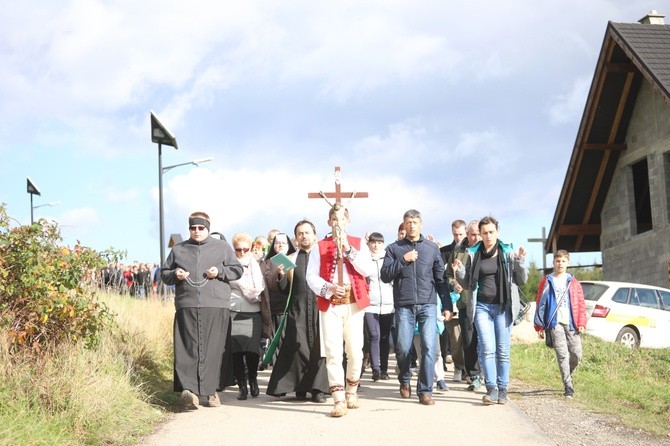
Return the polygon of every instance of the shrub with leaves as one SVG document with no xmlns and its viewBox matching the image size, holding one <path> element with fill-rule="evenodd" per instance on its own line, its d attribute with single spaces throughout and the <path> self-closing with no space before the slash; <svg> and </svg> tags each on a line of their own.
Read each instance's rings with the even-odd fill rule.
<svg viewBox="0 0 670 446">
<path fill-rule="evenodd" d="M 7 333 L 12 349 L 28 349 L 37 354 L 48 346 L 55 346 L 65 340 L 82 341 L 88 346 L 96 345 L 101 329 L 111 320 L 108 310 L 94 298 L 94 289 L 85 280 L 92 272 L 104 265 L 103 256 L 94 250 L 77 245 L 72 249 L 63 246 L 59 230 L 56 224 L 42 219 L 33 224 L 10 227 L 10 218 L 7 214 L 4 204 L 0 204 L 0 327 Z"/>
</svg>

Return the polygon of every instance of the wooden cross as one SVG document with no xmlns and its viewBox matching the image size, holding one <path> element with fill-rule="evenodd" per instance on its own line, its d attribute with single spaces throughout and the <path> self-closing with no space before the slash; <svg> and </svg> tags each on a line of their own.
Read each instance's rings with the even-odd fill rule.
<svg viewBox="0 0 670 446">
<path fill-rule="evenodd" d="M 341 171 L 339 166 L 336 166 L 334 171 L 335 183 L 335 192 L 312 192 L 308 193 L 308 198 L 324 198 L 330 204 L 327 198 L 335 198 L 335 203 L 341 203 L 342 198 L 347 198 L 351 199 L 356 198 L 368 198 L 368 192 L 341 192 Z"/>
<path fill-rule="evenodd" d="M 334 171 L 335 183 L 335 192 L 325 192 L 321 191 L 316 193 L 312 192 L 308 193 L 308 198 L 322 198 L 332 206 L 335 206 L 327 199 L 331 198 L 335 198 L 335 203 L 341 204 L 342 198 L 349 198 L 350 200 L 354 198 L 368 198 L 368 192 L 341 192 L 341 171 L 339 166 L 336 166 Z M 338 279 L 339 285 L 343 285 L 343 256 L 341 250 L 341 243 L 338 241 Z M 335 231 L 332 232 L 335 239 Z"/>
</svg>

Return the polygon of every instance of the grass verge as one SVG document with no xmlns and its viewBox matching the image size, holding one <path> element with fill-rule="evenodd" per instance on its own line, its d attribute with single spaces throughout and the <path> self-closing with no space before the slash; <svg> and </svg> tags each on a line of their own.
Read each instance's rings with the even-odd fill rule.
<svg viewBox="0 0 670 446">
<path fill-rule="evenodd" d="M 574 372 L 575 403 L 582 409 L 597 413 L 616 415 L 626 427 L 640 429 L 658 435 L 665 436 L 670 435 L 670 391 L 668 385 L 670 381 L 670 349 L 629 349 L 617 344 L 605 342 L 586 334 L 582 339 L 583 343 L 583 357 L 581 365 Z M 512 377 L 531 387 L 540 389 L 555 388 L 561 396 L 563 387 L 554 350 L 546 347 L 542 342 L 529 344 L 517 344 L 512 346 Z"/>
<path fill-rule="evenodd" d="M 117 325 L 105 332 L 99 346 L 89 351 L 78 344 L 64 345 L 38 359 L 9 354 L 6 349 L 0 351 L 0 366 L 3 370 L 3 379 L 0 383 L 0 445 L 134 445 L 162 419 L 174 402 L 172 391 L 172 327 L 173 305 L 104 294 L 100 296 L 116 315 Z"/>
</svg>

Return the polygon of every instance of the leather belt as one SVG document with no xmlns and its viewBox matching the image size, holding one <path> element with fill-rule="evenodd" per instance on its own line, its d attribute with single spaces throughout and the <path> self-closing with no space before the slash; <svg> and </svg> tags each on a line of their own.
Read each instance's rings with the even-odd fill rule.
<svg viewBox="0 0 670 446">
<path fill-rule="evenodd" d="M 351 288 L 347 288 L 345 291 L 345 295 L 343 297 L 339 298 L 332 297 L 329 302 L 333 305 L 338 305 L 356 303 L 355 298 L 351 290 Z"/>
</svg>

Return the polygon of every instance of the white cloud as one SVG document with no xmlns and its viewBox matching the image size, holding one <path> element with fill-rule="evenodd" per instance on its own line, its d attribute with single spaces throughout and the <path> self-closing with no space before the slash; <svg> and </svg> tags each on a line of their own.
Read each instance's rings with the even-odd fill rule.
<svg viewBox="0 0 670 446">
<path fill-rule="evenodd" d="M 553 125 L 559 125 L 574 122 L 578 122 L 582 114 L 592 79 L 589 77 L 580 77 L 574 81 L 567 91 L 560 94 L 555 95 L 551 97 L 551 103 L 547 106 L 546 113 L 549 115 L 550 121 Z"/>
</svg>

